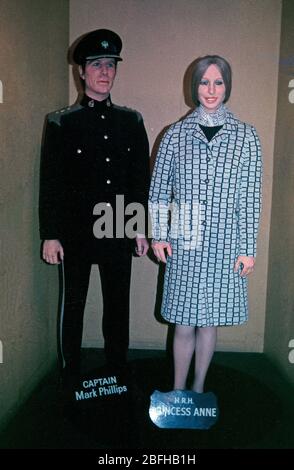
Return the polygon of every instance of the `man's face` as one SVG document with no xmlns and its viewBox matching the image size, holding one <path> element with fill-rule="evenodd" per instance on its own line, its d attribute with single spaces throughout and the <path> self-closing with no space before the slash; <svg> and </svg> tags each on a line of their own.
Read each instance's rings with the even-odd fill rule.
<svg viewBox="0 0 294 470">
<path fill-rule="evenodd" d="M 90 60 L 86 62 L 85 68 L 84 72 L 80 66 L 80 73 L 81 77 L 85 80 L 85 92 L 89 97 L 98 101 L 101 101 L 107 98 L 113 85 L 116 74 L 116 63 L 114 59 L 110 58 L 97 58 L 99 59 Z"/>
</svg>

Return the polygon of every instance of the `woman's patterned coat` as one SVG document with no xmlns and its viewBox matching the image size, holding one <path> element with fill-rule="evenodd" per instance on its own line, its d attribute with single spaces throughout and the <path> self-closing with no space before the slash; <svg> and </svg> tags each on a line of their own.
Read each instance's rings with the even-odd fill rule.
<svg viewBox="0 0 294 470">
<path fill-rule="evenodd" d="M 256 256 L 256 242 L 261 204 L 261 174 L 262 168 L 260 144 L 254 127 L 240 121 L 227 110 L 226 122 L 209 143 L 199 125 L 199 117 L 197 108 L 188 117 L 170 127 L 162 140 L 154 168 L 149 199 L 153 236 L 157 240 L 168 240 L 172 247 L 172 256 L 167 259 L 162 308 L 162 316 L 170 322 L 186 325 L 203 326 L 237 325 L 246 321 L 248 316 L 247 295 L 247 279 L 234 272 L 234 265 L 239 255 Z"/>
</svg>

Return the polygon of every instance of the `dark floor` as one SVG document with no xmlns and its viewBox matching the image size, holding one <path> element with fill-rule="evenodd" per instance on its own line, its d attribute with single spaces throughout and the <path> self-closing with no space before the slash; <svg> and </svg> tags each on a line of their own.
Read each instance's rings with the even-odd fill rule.
<svg viewBox="0 0 294 470">
<path fill-rule="evenodd" d="M 216 424 L 208 430 L 168 429 L 160 429 L 151 422 L 148 413 L 151 395 L 154 390 L 167 391 L 171 389 L 172 370 L 171 362 L 163 351 L 132 350 L 130 354 L 131 385 L 130 392 L 120 395 L 114 394 L 103 399 L 75 400 L 72 393 L 65 394 L 59 389 L 56 371 L 52 372 L 42 383 L 0 436 L 0 449 L 179 449 L 294 449 L 294 411 L 293 388 L 287 384 L 278 371 L 263 354 L 231 353 L 216 353 L 207 378 L 207 391 L 213 391 L 218 399 L 220 417 Z M 103 377 L 103 368 L 94 366 L 102 363 L 102 354 L 101 350 L 85 349 L 83 353 L 83 378 Z"/>
</svg>

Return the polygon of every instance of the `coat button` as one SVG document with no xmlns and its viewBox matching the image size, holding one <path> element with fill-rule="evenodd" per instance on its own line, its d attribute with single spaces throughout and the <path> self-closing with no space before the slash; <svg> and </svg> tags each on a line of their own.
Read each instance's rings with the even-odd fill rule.
<svg viewBox="0 0 294 470">
<path fill-rule="evenodd" d="M 82 153 L 82 150 L 81 149 L 77 149 L 77 153 L 80 154 Z"/>
<path fill-rule="evenodd" d="M 208 162 L 212 159 L 209 157 L 206 158 L 207 162 Z"/>
<path fill-rule="evenodd" d="M 204 221 L 206 220 L 202 221 L 202 225 L 205 226 L 206 226 L 206 221 Z"/>
<path fill-rule="evenodd" d="M 107 202 L 106 205 L 107 207 L 111 207 L 111 203 Z"/>
<path fill-rule="evenodd" d="M 104 139 L 107 140 L 108 139 L 108 135 L 104 135 Z"/>
<path fill-rule="evenodd" d="M 101 119 L 105 119 L 105 115 L 102 114 L 101 117 Z"/>
<path fill-rule="evenodd" d="M 128 146 L 127 151 L 130 152 L 131 150 L 130 146 L 129 148 Z"/>
<path fill-rule="evenodd" d="M 111 180 L 108 179 L 106 182 L 108 185 L 111 184 Z"/>
<path fill-rule="evenodd" d="M 110 158 L 108 157 L 106 157 L 105 160 L 106 162 L 110 162 Z"/>
</svg>

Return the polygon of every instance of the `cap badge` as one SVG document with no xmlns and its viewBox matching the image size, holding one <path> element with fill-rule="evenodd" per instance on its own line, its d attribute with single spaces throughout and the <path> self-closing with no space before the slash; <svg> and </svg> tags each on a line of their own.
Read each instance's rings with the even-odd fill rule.
<svg viewBox="0 0 294 470">
<path fill-rule="evenodd" d="M 101 42 L 101 46 L 105 49 L 106 49 L 110 46 L 109 45 L 108 41 L 105 40 Z"/>
</svg>

